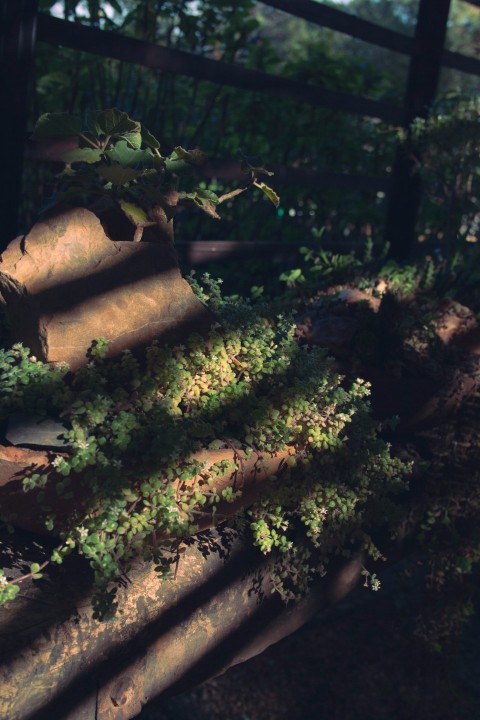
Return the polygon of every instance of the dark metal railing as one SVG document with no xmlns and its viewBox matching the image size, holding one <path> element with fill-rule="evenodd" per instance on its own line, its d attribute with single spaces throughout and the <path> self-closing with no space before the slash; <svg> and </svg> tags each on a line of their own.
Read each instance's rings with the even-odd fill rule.
<svg viewBox="0 0 480 720">
<path fill-rule="evenodd" d="M 27 93 L 36 40 L 219 84 L 291 99 L 311 105 L 325 107 L 361 116 L 380 118 L 391 125 L 407 127 L 415 116 L 425 116 L 436 95 L 441 66 L 480 76 L 480 60 L 445 50 L 445 37 L 451 0 L 419 0 L 419 9 L 414 37 L 409 37 L 312 0 L 262 0 L 268 5 L 308 21 L 409 57 L 410 64 L 403 106 L 398 106 L 322 87 L 165 47 L 38 13 L 37 0 L 0 0 L 0 91 L 4 96 L 4 107 L 10 107 L 3 138 L 7 138 L 0 168 L 2 183 L 2 229 L 0 242 L 5 245 L 16 232 L 27 110 Z M 388 192 L 389 198 L 386 227 L 386 235 L 396 256 L 406 256 L 412 247 L 421 186 L 408 157 L 399 150 L 391 177 L 372 177 L 280 167 L 275 170 L 280 178 L 296 172 L 296 181 L 303 184 L 320 185 L 328 181 L 349 188 L 369 187 Z M 218 177 L 233 177 L 236 164 L 213 161 L 208 168 Z M 480 0 L 464 0 L 470 4 L 480 6 Z"/>
</svg>

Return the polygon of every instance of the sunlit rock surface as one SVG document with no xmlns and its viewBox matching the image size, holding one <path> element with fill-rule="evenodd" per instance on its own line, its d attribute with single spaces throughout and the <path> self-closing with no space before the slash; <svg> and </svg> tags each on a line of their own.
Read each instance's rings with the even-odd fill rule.
<svg viewBox="0 0 480 720">
<path fill-rule="evenodd" d="M 204 330 L 211 322 L 211 315 L 197 299 L 181 275 L 173 248 L 167 243 L 112 241 L 105 233 L 99 218 L 87 209 L 73 208 L 47 218 L 36 224 L 28 234 L 14 239 L 0 258 L 0 291 L 13 332 L 12 340 L 22 342 L 40 359 L 50 362 L 67 362 L 73 369 L 87 362 L 86 352 L 95 338 L 103 337 L 110 341 L 110 355 L 117 355 L 124 350 L 143 346 L 158 338 L 163 342 L 178 342 L 191 332 Z"/>
</svg>

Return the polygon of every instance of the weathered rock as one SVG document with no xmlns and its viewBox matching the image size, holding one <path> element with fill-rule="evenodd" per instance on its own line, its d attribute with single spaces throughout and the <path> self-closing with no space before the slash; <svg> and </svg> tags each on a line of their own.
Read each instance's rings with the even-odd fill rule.
<svg viewBox="0 0 480 720">
<path fill-rule="evenodd" d="M 68 448 L 69 442 L 62 436 L 72 428 L 66 423 L 54 418 L 42 416 L 37 414 L 25 412 L 16 412 L 9 416 L 7 423 L 7 428 L 5 436 L 7 442 L 15 446 L 52 449 L 51 450 Z"/>
<path fill-rule="evenodd" d="M 167 694 L 181 692 L 250 658 L 297 629 L 317 612 L 337 602 L 349 593 L 361 579 L 362 557 L 331 569 L 326 577 L 321 578 L 304 600 L 286 607 L 272 589 L 267 559 L 230 529 L 202 535 L 191 541 L 176 566 L 175 576 L 162 582 L 152 563 L 136 562 L 129 572 L 129 580 L 119 591 L 119 611 L 115 618 L 101 622 L 94 620 L 91 607 L 92 579 L 87 567 L 70 556 L 59 570 L 49 568 L 43 581 L 26 581 L 20 597 L 0 610 L 0 717 L 11 720 L 128 720 L 136 717 L 147 700 Z M 38 543 L 24 558 L 25 566 L 46 556 Z M 10 542 L 16 552 L 14 535 Z"/>
<path fill-rule="evenodd" d="M 478 321 L 474 312 L 469 308 L 449 298 L 445 298 L 441 304 L 435 322 L 435 333 L 443 345 L 449 345 L 453 342 L 461 344 L 464 337 L 478 331 Z"/>
<path fill-rule="evenodd" d="M 375 313 L 379 310 L 381 301 L 380 299 L 364 291 L 354 288 L 346 288 L 338 293 L 338 299 L 340 300 L 348 305 L 360 302 L 368 303 L 368 307 Z"/>
<path fill-rule="evenodd" d="M 60 476 L 55 476 L 51 463 L 55 457 L 66 453 L 33 450 L 27 448 L 0 445 L 0 510 L 2 515 L 9 518 L 12 524 L 19 528 L 40 534 L 46 534 L 45 520 L 51 509 L 43 511 L 38 501 L 39 492 L 43 495 L 42 505 L 54 510 L 57 520 L 56 530 L 70 526 L 72 517 L 88 505 L 88 493 L 80 481 L 82 476 L 70 474 L 72 495 L 67 496 L 59 495 L 56 490 L 56 483 Z M 217 504 L 215 513 L 208 509 L 197 516 L 196 525 L 201 530 L 211 527 L 225 517 L 231 517 L 241 509 L 250 505 L 267 491 L 271 480 L 280 476 L 286 468 L 286 458 L 294 453 L 293 447 L 289 446 L 273 454 L 253 452 L 247 456 L 244 451 L 227 448 L 218 450 L 200 450 L 193 456 L 205 470 L 225 460 L 236 469 L 227 469 L 223 474 L 216 477 L 212 486 L 219 495 L 227 487 L 241 491 L 240 497 L 231 502 L 222 500 Z M 24 492 L 22 486 L 23 479 L 31 473 L 49 472 L 49 479 L 45 487 Z M 176 479 L 173 483 L 175 488 L 200 487 L 205 481 L 201 473 L 187 481 Z"/>
<path fill-rule="evenodd" d="M 168 244 L 160 243 L 113 241 L 108 238 L 97 216 L 84 208 L 73 208 L 47 218 L 36 224 L 28 234 L 13 240 L 0 258 L 0 291 L 13 332 L 13 340 L 22 342 L 40 359 L 50 362 L 67 362 L 74 369 L 87 362 L 86 352 L 95 338 L 104 337 L 110 342 L 110 355 L 114 356 L 125 350 L 144 346 L 154 340 L 178 342 L 193 331 L 201 332 L 211 324 L 211 315 L 197 299 L 181 275 L 173 248 Z"/>
<path fill-rule="evenodd" d="M 297 336 L 311 345 L 315 345 L 326 348 L 338 358 L 348 357 L 351 353 L 351 345 L 354 335 L 358 328 L 358 322 L 353 318 L 334 315 L 329 315 L 317 317 L 313 314 L 307 313 L 297 319 Z"/>
</svg>

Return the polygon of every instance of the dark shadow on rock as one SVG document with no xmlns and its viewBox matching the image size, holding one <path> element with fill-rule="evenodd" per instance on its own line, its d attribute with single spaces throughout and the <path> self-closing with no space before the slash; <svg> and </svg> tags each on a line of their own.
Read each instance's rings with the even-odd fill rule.
<svg viewBox="0 0 480 720">
<path fill-rule="evenodd" d="M 176 604 L 168 608 L 157 618 L 143 627 L 132 639 L 120 648 L 101 653 L 102 657 L 76 676 L 49 702 L 42 709 L 28 715 L 28 720 L 49 720 L 69 716 L 81 702 L 86 687 L 95 688 L 100 681 L 100 687 L 105 687 L 109 681 L 144 657 L 152 645 L 165 637 L 165 643 L 169 642 L 168 635 L 173 628 L 185 627 L 193 616 L 228 587 L 243 583 L 248 569 L 264 561 L 257 553 L 253 558 L 251 549 L 238 548 L 235 555 L 223 561 L 220 569 L 211 577 L 196 587 Z"/>
<path fill-rule="evenodd" d="M 181 341 L 194 330 L 204 332 L 213 322 L 213 316 L 199 301 L 181 275 L 172 243 L 130 242 L 113 242 L 106 236 L 96 214 L 81 208 L 72 208 L 50 218 L 45 218 L 24 237 L 15 239 L 2 255 L 0 286 L 14 340 L 24 342 L 37 357 L 50 361 L 67 361 L 73 368 L 86 362 L 85 352 L 96 337 L 106 337 L 110 342 L 110 355 L 150 343 L 156 339 Z"/>
</svg>

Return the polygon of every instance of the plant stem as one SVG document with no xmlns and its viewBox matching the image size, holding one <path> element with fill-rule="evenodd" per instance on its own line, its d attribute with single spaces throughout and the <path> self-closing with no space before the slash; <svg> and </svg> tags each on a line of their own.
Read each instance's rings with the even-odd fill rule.
<svg viewBox="0 0 480 720">
<path fill-rule="evenodd" d="M 40 565 L 38 570 L 34 573 L 31 572 L 17 578 L 11 581 L 11 584 L 18 584 L 23 581 L 32 577 L 40 573 L 44 568 L 50 564 L 50 560 L 47 560 Z"/>
<path fill-rule="evenodd" d="M 88 136 L 87 136 L 82 133 L 80 133 L 79 136 L 80 137 L 87 143 L 92 147 L 95 149 L 99 149 L 99 147 L 95 142 L 88 138 Z"/>
</svg>

